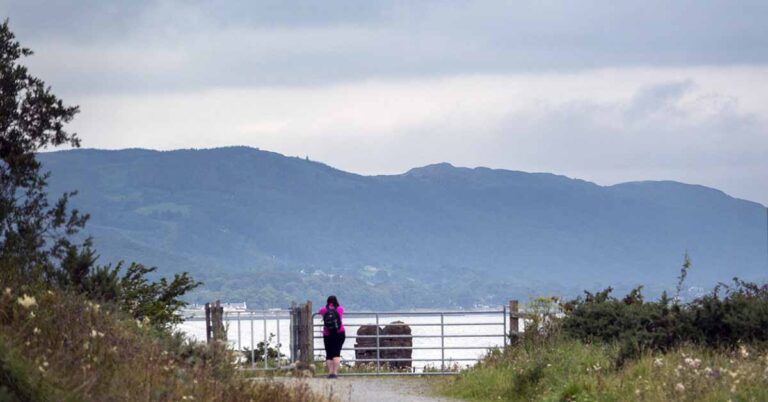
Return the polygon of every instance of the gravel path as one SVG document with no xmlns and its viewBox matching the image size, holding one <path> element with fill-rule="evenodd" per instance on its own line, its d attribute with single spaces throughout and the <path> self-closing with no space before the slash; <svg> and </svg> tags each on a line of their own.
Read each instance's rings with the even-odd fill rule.
<svg viewBox="0 0 768 402">
<path fill-rule="evenodd" d="M 324 378 L 294 379 L 275 379 L 281 381 L 305 381 L 313 391 L 327 395 L 332 394 L 338 400 L 342 402 L 453 402 L 458 400 L 432 395 L 432 383 L 436 380 L 432 378 L 386 378 L 364 377 L 342 377 L 332 380 Z"/>
</svg>

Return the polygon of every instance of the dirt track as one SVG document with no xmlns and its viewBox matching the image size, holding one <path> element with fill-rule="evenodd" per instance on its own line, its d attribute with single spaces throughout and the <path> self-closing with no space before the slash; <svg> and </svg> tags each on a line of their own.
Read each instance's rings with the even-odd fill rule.
<svg viewBox="0 0 768 402">
<path fill-rule="evenodd" d="M 344 402 L 436 402 L 441 401 L 452 402 L 457 400 L 443 397 L 434 396 L 432 392 L 432 383 L 437 379 L 431 378 L 403 378 L 341 377 L 334 380 L 323 378 L 313 378 L 300 380 L 296 379 L 281 379 L 277 381 L 304 381 L 315 391 L 324 394 L 331 394 L 338 400 Z"/>
</svg>

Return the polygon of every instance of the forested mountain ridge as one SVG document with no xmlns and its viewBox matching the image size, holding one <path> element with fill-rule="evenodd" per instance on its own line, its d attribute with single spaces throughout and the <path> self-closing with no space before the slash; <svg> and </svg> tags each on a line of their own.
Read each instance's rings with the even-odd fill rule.
<svg viewBox="0 0 768 402">
<path fill-rule="evenodd" d="M 354 305 L 385 308 L 392 306 L 465 306 L 500 303 L 506 297 L 546 293 L 573 293 L 603 284 L 646 285 L 653 289 L 672 288 L 684 253 L 688 251 L 694 263 L 688 283 L 706 287 L 734 276 L 762 280 L 768 276 L 765 206 L 734 198 L 712 188 L 673 182 L 636 182 L 607 186 L 550 174 L 479 168 L 458 168 L 445 163 L 416 168 L 400 175 L 360 176 L 316 162 L 245 147 L 202 150 L 153 151 L 138 149 L 111 151 L 87 149 L 39 154 L 40 159 L 51 172 L 51 195 L 75 189 L 74 205 L 93 216 L 85 231 L 93 236 L 103 264 L 125 259 L 158 266 L 161 274 L 187 270 L 207 284 L 196 296 L 202 300 L 214 297 L 247 299 L 256 305 L 278 307 L 293 299 L 320 298 L 326 293 L 338 293 Z"/>
</svg>

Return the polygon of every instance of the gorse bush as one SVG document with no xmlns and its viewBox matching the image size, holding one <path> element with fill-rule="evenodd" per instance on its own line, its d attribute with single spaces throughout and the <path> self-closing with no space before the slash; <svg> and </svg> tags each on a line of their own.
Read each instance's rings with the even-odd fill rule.
<svg viewBox="0 0 768 402">
<path fill-rule="evenodd" d="M 693 340 L 709 345 L 718 346 L 732 346 L 742 343 L 768 343 L 768 284 L 760 285 L 735 278 L 732 285 L 721 284 L 716 287 L 712 293 L 696 299 L 687 307 L 686 312 L 689 317 L 690 327 L 695 329 L 695 333 L 691 334 Z"/>
<path fill-rule="evenodd" d="M 768 284 L 761 285 L 734 278 L 731 285 L 721 283 L 709 294 L 695 299 L 688 303 L 680 303 L 680 294 L 687 275 L 692 266 L 687 252 L 680 270 L 674 299 L 670 299 L 664 291 L 657 301 L 646 301 L 642 293 L 642 287 L 637 287 L 620 299 L 612 297 L 612 287 L 593 294 L 585 290 L 585 295 L 563 304 L 564 317 L 560 323 L 564 334 L 573 338 L 589 342 L 597 341 L 619 343 L 621 348 L 616 361 L 620 366 L 628 359 L 638 356 L 642 351 L 665 351 L 684 343 L 702 344 L 711 347 L 734 348 L 744 343 L 765 343 L 768 338 Z"/>
<path fill-rule="evenodd" d="M 612 297 L 610 288 L 596 294 L 586 293 L 586 297 L 573 300 L 565 304 L 566 315 L 562 320 L 562 330 L 564 334 L 583 341 L 617 342 L 623 346 L 620 362 L 637 355 L 643 350 L 664 351 L 684 343 L 693 343 L 716 347 L 734 348 L 741 344 L 765 343 L 768 339 L 768 285 L 760 285 L 735 279 L 732 285 L 720 284 L 709 294 L 684 304 L 678 303 L 663 294 L 657 301 L 645 302 L 639 287 L 622 299 Z"/>
<path fill-rule="evenodd" d="M 664 294 L 656 301 L 646 301 L 639 286 L 621 298 L 614 297 L 610 288 L 562 303 L 553 298 L 535 298 L 527 305 L 526 331 L 514 338 L 512 344 L 502 350 L 493 350 L 474 367 L 444 384 L 445 394 L 479 401 L 496 400 L 519 401 L 548 400 L 571 401 L 614 401 L 635 400 L 658 401 L 764 401 L 768 399 L 768 286 L 735 279 L 732 284 L 720 284 L 711 293 L 687 303 L 681 303 L 677 293 L 674 299 Z M 681 289 L 689 263 L 687 257 L 676 289 Z"/>
</svg>

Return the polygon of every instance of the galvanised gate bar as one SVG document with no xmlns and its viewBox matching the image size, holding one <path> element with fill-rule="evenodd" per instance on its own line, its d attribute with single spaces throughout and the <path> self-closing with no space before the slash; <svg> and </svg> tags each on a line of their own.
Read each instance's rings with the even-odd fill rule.
<svg viewBox="0 0 768 402">
<path fill-rule="evenodd" d="M 444 375 L 457 373 L 458 366 L 477 361 L 481 355 L 491 349 L 506 346 L 510 332 L 519 332 L 519 317 L 517 301 L 513 301 L 497 310 L 467 311 L 345 312 L 343 322 L 346 332 L 346 341 L 342 350 L 342 364 L 355 366 L 341 375 Z M 324 362 L 324 352 L 322 338 L 322 318 L 313 311 L 311 301 L 285 310 L 247 310 L 221 311 L 219 327 L 226 328 L 226 339 L 232 347 L 239 351 L 248 350 L 250 364 L 244 365 L 243 369 L 260 370 L 275 370 Z M 407 326 L 412 330 L 410 335 L 385 334 L 380 329 L 369 335 L 357 335 L 357 330 L 362 326 L 374 326 L 378 328 L 389 326 Z M 411 346 L 385 346 L 383 340 L 410 338 Z M 384 356 L 391 350 L 408 350 L 411 354 L 410 358 L 395 358 Z M 408 362 L 410 369 L 391 369 L 390 363 Z M 356 353 L 369 350 L 368 358 L 357 358 Z M 208 319 L 206 325 L 206 332 L 217 326 Z M 203 321 L 204 317 L 189 317 L 187 321 Z M 360 342 L 369 346 L 356 346 Z M 209 338 L 217 339 L 215 334 Z"/>
<path fill-rule="evenodd" d="M 361 369 L 348 371 L 339 375 L 439 375 L 456 374 L 459 365 L 477 361 L 479 357 L 490 349 L 501 347 L 507 345 L 510 323 L 514 325 L 513 330 L 517 331 L 518 322 L 516 312 L 513 318 L 514 322 L 508 320 L 510 313 L 506 306 L 499 310 L 478 311 L 370 312 L 344 312 L 344 323 L 346 338 L 342 352 L 342 363 L 353 364 Z M 323 362 L 324 352 L 322 340 L 322 317 L 318 314 L 313 314 L 313 334 L 315 362 Z M 381 328 L 388 326 L 408 326 L 412 334 L 383 334 Z M 384 338 L 390 341 L 400 339 L 410 340 L 411 346 L 382 346 Z M 396 351 L 410 350 L 411 358 L 385 357 L 389 350 Z M 377 328 L 369 335 L 356 335 L 357 330 L 364 326 Z M 410 369 L 388 367 L 394 362 L 408 363 Z M 371 356 L 358 359 L 357 354 L 366 354 Z M 370 339 L 376 342 L 358 342 L 362 340 Z M 369 345 L 361 347 L 358 343 Z M 360 353 L 365 351 L 372 353 Z"/>
<path fill-rule="evenodd" d="M 250 354 L 249 363 L 243 367 L 255 370 L 275 370 L 285 368 L 294 358 L 291 352 L 296 337 L 291 336 L 292 320 L 291 310 L 286 309 L 278 310 L 247 310 L 223 311 L 220 326 L 226 329 L 226 340 L 235 350 L 248 352 L 241 355 L 242 360 L 246 358 L 246 354 Z M 212 332 L 217 323 L 211 323 L 210 318 L 193 316 L 185 318 L 185 321 L 206 321 L 206 332 Z M 290 345 L 288 353 L 284 353 L 286 342 Z M 209 340 L 216 339 L 217 335 L 206 336 Z M 274 355 L 270 356 L 270 351 L 275 351 Z"/>
</svg>

